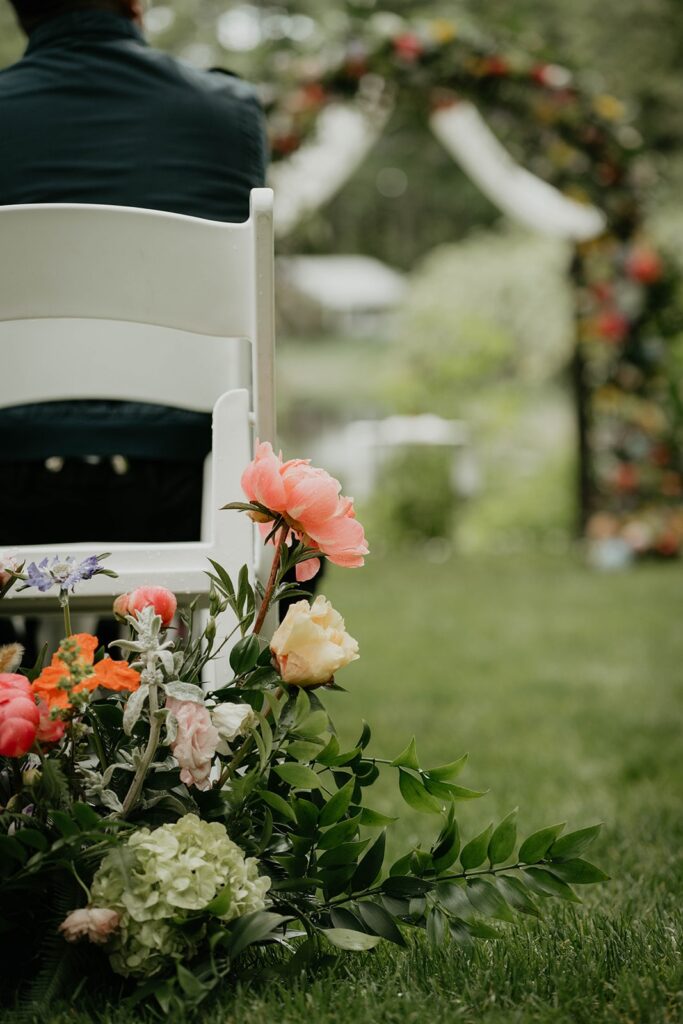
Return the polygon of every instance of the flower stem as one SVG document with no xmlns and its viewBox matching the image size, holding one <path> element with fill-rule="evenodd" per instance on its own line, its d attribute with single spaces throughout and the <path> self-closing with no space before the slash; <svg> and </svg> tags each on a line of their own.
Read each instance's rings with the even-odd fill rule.
<svg viewBox="0 0 683 1024">
<path fill-rule="evenodd" d="M 286 524 L 283 528 L 279 538 L 275 537 L 275 552 L 267 585 L 264 593 L 264 597 L 255 622 L 252 631 L 254 635 L 258 635 L 262 627 L 269 609 L 280 563 L 281 555 L 281 546 L 286 543 L 287 537 L 289 532 L 289 528 Z"/>
<path fill-rule="evenodd" d="M 149 708 L 150 730 L 147 746 L 124 801 L 120 817 L 125 819 L 137 802 L 149 767 L 152 762 L 158 746 L 161 729 L 161 722 L 157 714 L 159 709 L 158 698 L 158 689 L 156 683 L 149 683 Z"/>
<path fill-rule="evenodd" d="M 72 634 L 72 628 L 69 603 L 68 591 L 61 589 L 59 598 L 60 604 L 62 608 L 64 620 L 65 632 L 66 637 L 70 637 Z"/>
</svg>

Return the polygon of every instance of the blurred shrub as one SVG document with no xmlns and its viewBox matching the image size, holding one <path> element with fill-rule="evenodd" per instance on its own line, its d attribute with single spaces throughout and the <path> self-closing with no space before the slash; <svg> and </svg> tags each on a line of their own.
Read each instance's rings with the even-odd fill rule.
<svg viewBox="0 0 683 1024">
<path fill-rule="evenodd" d="M 442 246 L 426 259 L 411 280 L 411 290 L 402 312 L 394 371 L 387 386 L 396 405 L 405 412 L 435 412 L 445 416 L 459 415 L 473 392 L 514 378 L 518 384 L 539 382 L 555 376 L 568 361 L 573 345 L 572 296 L 566 273 L 569 250 L 566 244 L 510 228 L 502 232 L 480 232 L 456 246 Z"/>
<path fill-rule="evenodd" d="M 439 538 L 450 539 L 454 522 L 455 500 L 450 481 L 452 454 L 449 449 L 420 446 L 399 450 L 385 463 L 378 477 L 377 486 L 368 510 L 369 534 L 377 536 L 390 548 L 410 544 L 416 544 Z"/>
</svg>

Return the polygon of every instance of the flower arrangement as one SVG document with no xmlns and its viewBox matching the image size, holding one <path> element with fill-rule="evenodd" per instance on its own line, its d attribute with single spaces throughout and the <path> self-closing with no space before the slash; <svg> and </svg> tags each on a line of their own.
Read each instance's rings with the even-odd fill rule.
<svg viewBox="0 0 683 1024">
<path fill-rule="evenodd" d="M 275 548 L 267 585 L 251 580 L 245 566 L 234 581 L 218 563 L 212 563 L 208 623 L 198 636 L 191 608 L 177 610 L 175 595 L 160 587 L 141 588 L 113 602 L 127 637 L 115 642 L 124 657 L 111 657 L 90 634 L 71 633 L 68 596 L 74 585 L 101 571 L 102 555 L 81 562 L 24 567 L 20 557 L 4 558 L 5 592 L 12 586 L 57 586 L 68 634 L 49 663 L 20 669 L 21 648 L 0 649 L 12 669 L 0 675 L 0 928 L 15 937 L 1 964 L 10 1001 L 50 993 L 72 968 L 83 979 L 106 978 L 129 1003 L 152 998 L 166 1014 L 196 1006 L 227 976 L 271 946 L 271 970 L 301 969 L 333 951 L 370 951 L 382 941 L 406 946 L 408 929 L 422 930 L 431 944 L 466 943 L 499 935 L 495 922 L 512 922 L 518 913 L 539 916 L 538 902 L 550 897 L 579 902 L 573 886 L 602 881 L 607 877 L 582 857 L 601 826 L 565 833 L 563 824 L 539 830 L 517 844 L 516 812 L 464 841 L 456 815 L 457 803 L 484 796 L 457 781 L 467 757 L 426 769 L 420 764 L 414 738 L 398 756 L 384 759 L 370 752 L 371 728 L 365 723 L 356 743 L 344 750 L 320 696 L 341 690 L 335 677 L 360 654 L 340 615 L 322 595 L 311 603 L 291 574 L 308 580 L 323 556 L 348 567 L 361 566 L 368 550 L 362 526 L 336 480 L 301 460 L 284 461 L 262 444 L 242 478 L 247 500 L 224 506 L 251 516 Z M 434 816 L 438 826 L 432 846 L 410 850 L 386 867 L 385 836 L 393 821 L 370 806 L 366 798 L 382 769 L 396 773 L 401 797 L 413 811 Z M 202 682 L 203 668 L 230 642 L 229 670 L 215 689 Z M 290 608 L 269 640 L 263 632 L 268 610 L 285 598 Z M 236 620 L 234 635 L 216 642 L 216 617 L 231 608 Z"/>
</svg>

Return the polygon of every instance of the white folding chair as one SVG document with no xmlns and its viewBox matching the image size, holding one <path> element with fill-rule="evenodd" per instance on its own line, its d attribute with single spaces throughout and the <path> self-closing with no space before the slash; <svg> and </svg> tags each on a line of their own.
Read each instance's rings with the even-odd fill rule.
<svg viewBox="0 0 683 1024">
<path fill-rule="evenodd" d="M 183 601 L 208 596 L 207 559 L 214 558 L 232 574 L 245 562 L 255 570 L 264 552 L 247 517 L 218 510 L 223 503 L 241 498 L 240 474 L 252 455 L 254 439 L 275 440 L 272 190 L 256 189 L 251 192 L 250 217 L 245 223 L 227 224 L 161 212 L 120 207 L 66 204 L 0 207 L 0 407 L 55 400 L 96 399 L 141 401 L 213 413 L 213 446 L 204 489 L 202 539 L 192 543 L 120 544 L 103 537 L 98 543 L 20 547 L 19 554 L 28 561 L 111 550 L 107 566 L 118 572 L 118 580 L 99 575 L 81 587 L 74 600 L 74 609 L 101 610 L 111 606 L 111 596 L 145 584 L 166 585 Z M 12 614 L 45 610 L 45 598 L 34 589 L 8 594 Z M 251 367 L 244 367 L 238 338 L 251 342 Z M 230 614 L 219 623 L 219 637 L 235 626 Z"/>
</svg>

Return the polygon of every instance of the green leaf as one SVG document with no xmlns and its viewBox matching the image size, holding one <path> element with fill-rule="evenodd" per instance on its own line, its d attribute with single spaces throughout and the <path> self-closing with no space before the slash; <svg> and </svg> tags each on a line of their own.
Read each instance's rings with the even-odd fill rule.
<svg viewBox="0 0 683 1024">
<path fill-rule="evenodd" d="M 408 897 L 421 896 L 431 889 L 430 883 L 420 879 L 402 875 L 400 876 L 391 876 L 382 883 L 382 891 L 391 896 L 402 897 Z"/>
<path fill-rule="evenodd" d="M 264 790 L 259 792 L 259 796 L 268 806 L 288 820 L 296 822 L 296 816 L 289 802 L 279 795 L 269 791 Z"/>
<path fill-rule="evenodd" d="M 296 727 L 296 733 L 307 737 L 316 737 L 329 728 L 329 718 L 327 714 L 324 710 L 316 710 L 307 715 Z"/>
<path fill-rule="evenodd" d="M 441 814 L 442 809 L 442 803 L 426 791 L 421 781 L 404 769 L 399 767 L 399 788 L 402 796 L 406 803 L 414 809 L 423 813 Z"/>
<path fill-rule="evenodd" d="M 381 940 L 380 936 L 375 936 L 360 932 L 353 931 L 345 928 L 334 928 L 330 929 L 320 929 L 321 933 L 335 946 L 341 949 L 353 951 L 367 951 L 378 945 Z"/>
<path fill-rule="evenodd" d="M 426 931 L 428 940 L 432 946 L 437 947 L 443 944 L 447 931 L 447 920 L 444 914 L 437 908 L 432 908 L 427 918 L 426 925 Z"/>
<path fill-rule="evenodd" d="M 429 770 L 427 773 L 430 778 L 436 781 L 450 781 L 459 775 L 468 760 L 468 754 L 461 755 L 461 757 L 454 761 Z"/>
<path fill-rule="evenodd" d="M 299 687 L 295 702 L 295 727 L 309 715 L 311 711 L 311 703 L 309 695 L 304 688 Z"/>
<path fill-rule="evenodd" d="M 503 863 L 510 858 L 515 848 L 517 833 L 516 821 L 517 811 L 516 808 L 501 821 L 492 834 L 488 849 L 488 857 L 492 866 Z"/>
<path fill-rule="evenodd" d="M 230 665 L 236 675 L 240 675 L 252 669 L 256 665 L 261 649 L 257 637 L 252 634 L 242 638 L 236 642 L 231 651 L 229 657 Z"/>
<path fill-rule="evenodd" d="M 19 841 L 14 837 L 4 835 L 0 835 L 0 858 L 5 859 L 11 859 L 15 861 L 20 865 L 24 864 L 27 858 L 27 852 Z"/>
<path fill-rule="evenodd" d="M 204 908 L 206 912 L 219 917 L 227 913 L 233 901 L 233 893 L 230 885 L 226 885 Z"/>
<path fill-rule="evenodd" d="M 287 745 L 287 753 L 292 757 L 298 761 L 310 762 L 316 760 L 317 756 L 322 748 L 322 744 L 318 741 L 295 740 Z"/>
<path fill-rule="evenodd" d="M 576 858 L 560 862 L 554 862 L 547 868 L 556 876 L 567 883 L 580 884 L 590 884 L 608 881 L 610 877 L 597 867 L 582 859 Z"/>
<path fill-rule="evenodd" d="M 17 831 L 14 835 L 14 839 L 33 849 L 44 852 L 50 847 L 47 839 L 41 832 L 36 829 L 28 828 L 24 828 Z"/>
<path fill-rule="evenodd" d="M 207 988 L 195 975 L 180 963 L 176 963 L 177 978 L 181 988 L 187 997 L 194 1000 L 199 1000 L 206 994 Z"/>
<path fill-rule="evenodd" d="M 370 725 L 364 720 L 361 735 L 355 746 L 363 750 L 368 746 L 372 735 Z"/>
<path fill-rule="evenodd" d="M 339 742 L 336 736 L 332 735 L 327 744 L 316 757 L 316 761 L 320 764 L 325 766 L 329 766 L 333 765 L 335 760 L 339 753 L 340 749 Z"/>
<path fill-rule="evenodd" d="M 317 830 L 319 812 L 319 808 L 311 801 L 301 798 L 297 798 L 292 801 L 293 807 L 297 822 L 304 833 L 308 835 L 314 834 Z"/>
<path fill-rule="evenodd" d="M 372 933 L 400 946 L 405 946 L 406 942 L 393 916 L 383 907 L 375 903 L 367 901 L 358 903 L 357 908 L 366 926 Z"/>
<path fill-rule="evenodd" d="M 50 817 L 54 825 L 65 838 L 72 837 L 78 835 L 80 831 L 78 826 L 69 815 L 64 812 L 58 810 L 50 811 Z"/>
<path fill-rule="evenodd" d="M 561 823 L 555 825 L 546 827 L 530 835 L 524 842 L 520 848 L 518 856 L 520 862 L 532 864 L 543 860 L 549 849 L 565 827 L 565 823 Z"/>
<path fill-rule="evenodd" d="M 318 849 L 322 850 L 331 849 L 340 844 L 350 841 L 357 835 L 361 821 L 361 815 L 359 814 L 351 818 L 346 819 L 331 827 L 327 832 L 322 835 L 318 841 Z"/>
<path fill-rule="evenodd" d="M 527 893 L 523 884 L 518 878 L 501 875 L 496 878 L 496 884 L 500 890 L 503 896 L 512 907 L 517 911 L 537 918 L 540 917 L 540 912 Z"/>
<path fill-rule="evenodd" d="M 367 889 L 374 883 L 382 869 L 384 860 L 386 841 L 386 833 L 382 832 L 361 860 L 351 880 L 351 891 L 357 892 Z"/>
<path fill-rule="evenodd" d="M 486 795 L 486 791 L 477 791 L 447 783 L 436 781 L 424 775 L 424 784 L 428 791 L 436 797 L 444 801 L 449 802 L 453 800 L 466 800 L 479 798 Z"/>
<path fill-rule="evenodd" d="M 320 867 L 326 869 L 339 867 L 356 862 L 359 856 L 368 845 L 369 839 L 360 841 L 346 843 L 325 851 L 319 858 L 318 863 Z"/>
<path fill-rule="evenodd" d="M 81 828 L 85 830 L 99 827 L 101 823 L 101 819 L 92 807 L 84 803 L 78 802 L 73 804 L 72 811 L 74 817 Z"/>
<path fill-rule="evenodd" d="M 343 817 L 349 807 L 355 788 L 355 779 L 351 778 L 344 786 L 335 793 L 325 805 L 320 814 L 319 823 L 322 828 L 333 824 Z"/>
<path fill-rule="evenodd" d="M 331 908 L 330 915 L 332 923 L 335 928 L 344 928 L 353 931 L 359 931 L 363 933 L 367 933 L 367 929 L 361 919 L 347 908 L 343 907 Z"/>
<path fill-rule="evenodd" d="M 435 872 L 440 873 L 452 865 L 457 859 L 460 848 L 460 840 L 458 823 L 455 818 L 453 805 L 451 805 L 445 826 L 440 835 L 432 851 L 433 865 Z"/>
<path fill-rule="evenodd" d="M 309 767 L 292 762 L 275 766 L 274 771 L 281 778 L 289 785 L 295 788 L 307 790 L 315 789 L 320 787 L 320 781 L 318 775 Z"/>
<path fill-rule="evenodd" d="M 398 817 L 391 817 L 371 809 L 363 807 L 360 812 L 361 816 L 360 824 L 366 827 L 385 827 L 397 821 Z"/>
<path fill-rule="evenodd" d="M 420 766 L 417 756 L 415 736 L 410 742 L 403 752 L 396 757 L 391 763 L 393 767 L 404 767 L 413 769 L 418 771 Z"/>
<path fill-rule="evenodd" d="M 562 836 L 553 843 L 548 852 L 551 858 L 578 858 L 594 841 L 600 833 L 602 825 L 598 824 L 575 831 Z"/>
<path fill-rule="evenodd" d="M 454 881 L 444 881 L 438 883 L 435 890 L 435 896 L 437 900 L 449 913 L 458 918 L 467 920 L 474 915 L 473 907 L 468 897 L 465 884 L 459 884 Z"/>
<path fill-rule="evenodd" d="M 545 869 L 536 867 L 523 868 L 523 877 L 530 887 L 543 896 L 555 896 L 573 902 L 581 903 L 581 899 L 573 891 L 570 886 Z"/>
<path fill-rule="evenodd" d="M 492 822 L 487 828 L 465 845 L 460 854 L 460 863 L 465 871 L 473 869 L 483 864 L 487 856 L 489 843 L 493 830 Z"/>
<path fill-rule="evenodd" d="M 474 908 L 482 915 L 509 922 L 514 921 L 514 915 L 500 891 L 490 881 L 480 878 L 467 880 L 467 895 Z"/>
<path fill-rule="evenodd" d="M 239 918 L 231 928 L 231 938 L 229 946 L 230 956 L 234 958 L 248 946 L 256 942 L 262 941 L 283 924 L 291 919 L 268 911 L 255 911 L 257 912 Z"/>
</svg>

